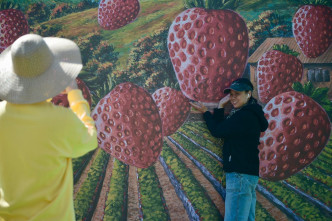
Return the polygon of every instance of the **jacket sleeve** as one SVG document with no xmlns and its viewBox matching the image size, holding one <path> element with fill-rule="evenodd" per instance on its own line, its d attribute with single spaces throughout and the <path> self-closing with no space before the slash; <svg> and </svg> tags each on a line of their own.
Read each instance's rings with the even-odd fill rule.
<svg viewBox="0 0 332 221">
<path fill-rule="evenodd" d="M 211 113 L 205 112 L 203 116 L 206 122 L 208 128 L 212 135 L 219 138 L 226 138 L 240 136 L 247 135 L 252 132 L 251 131 L 252 127 L 257 123 L 254 115 L 248 111 L 239 111 L 230 118 L 228 119 L 224 119 L 220 121 L 216 121 L 213 117 Z"/>
<path fill-rule="evenodd" d="M 212 113 L 213 118 L 215 121 L 220 122 L 224 120 L 224 108 L 215 108 L 213 114 Z"/>
<path fill-rule="evenodd" d="M 76 89 L 69 92 L 68 97 L 69 104 L 72 111 L 76 116 L 72 118 L 71 135 L 70 144 L 73 148 L 72 156 L 73 158 L 81 156 L 94 149 L 98 146 L 97 139 L 97 133 L 94 120 L 90 117 L 90 108 L 88 102 L 84 98 L 81 91 Z"/>
<path fill-rule="evenodd" d="M 269 125 L 269 124 L 266 118 L 264 116 L 263 121 L 261 129 L 261 133 L 262 132 L 266 131 Z"/>
</svg>

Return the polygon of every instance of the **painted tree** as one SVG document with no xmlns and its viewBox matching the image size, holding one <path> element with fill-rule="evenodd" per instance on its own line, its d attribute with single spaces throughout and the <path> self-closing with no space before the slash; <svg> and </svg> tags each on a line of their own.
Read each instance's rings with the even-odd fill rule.
<svg viewBox="0 0 332 221">
<path fill-rule="evenodd" d="M 138 40 L 134 45 L 129 55 L 128 63 L 128 67 L 126 73 L 129 79 L 137 84 L 142 86 L 146 89 L 152 93 L 159 88 L 166 86 L 178 88 L 178 86 L 173 68 L 167 52 L 167 41 L 168 29 L 164 27 L 156 31 L 151 35 L 149 35 Z"/>
</svg>

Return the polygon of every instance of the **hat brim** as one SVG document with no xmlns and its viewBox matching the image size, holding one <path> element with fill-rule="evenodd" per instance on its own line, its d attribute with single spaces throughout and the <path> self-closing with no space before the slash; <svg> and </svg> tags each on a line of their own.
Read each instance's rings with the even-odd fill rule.
<svg viewBox="0 0 332 221">
<path fill-rule="evenodd" d="M 41 75 L 32 78 L 22 77 L 16 74 L 13 69 L 13 65 L 11 55 L 11 46 L 10 46 L 0 54 L 0 99 L 13 103 L 22 104 L 37 103 L 53 97 L 62 92 L 79 74 L 82 68 L 81 56 L 79 48 L 73 41 L 63 38 L 49 37 L 45 37 L 44 40 L 54 55 L 53 62 L 49 68 Z"/>
<path fill-rule="evenodd" d="M 227 88 L 226 89 L 225 88 L 223 92 L 225 93 L 223 94 L 226 94 L 230 93 L 231 88 Z"/>
<path fill-rule="evenodd" d="M 228 88 L 224 89 L 224 94 L 226 94 L 230 93 L 231 90 L 237 91 L 241 92 L 239 91 L 252 91 L 252 88 L 250 86 L 242 85 L 232 85 Z"/>
</svg>

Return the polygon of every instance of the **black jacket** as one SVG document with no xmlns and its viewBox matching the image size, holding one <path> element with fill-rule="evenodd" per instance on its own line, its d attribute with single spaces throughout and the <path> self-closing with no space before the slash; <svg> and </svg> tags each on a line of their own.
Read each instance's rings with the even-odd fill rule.
<svg viewBox="0 0 332 221">
<path fill-rule="evenodd" d="M 266 130 L 268 126 L 268 124 L 261 106 L 257 104 L 247 104 L 228 118 L 224 118 L 224 109 L 215 109 L 213 114 L 207 111 L 203 116 L 212 135 L 220 138 L 224 138 L 223 153 L 223 163 L 225 172 L 235 172 L 259 176 L 259 152 L 258 147 L 259 143 L 260 133 Z"/>
</svg>

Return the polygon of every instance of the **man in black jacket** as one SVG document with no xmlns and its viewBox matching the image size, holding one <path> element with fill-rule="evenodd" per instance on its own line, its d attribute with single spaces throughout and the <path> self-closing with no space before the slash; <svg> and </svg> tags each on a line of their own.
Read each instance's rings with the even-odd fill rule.
<svg viewBox="0 0 332 221">
<path fill-rule="evenodd" d="M 223 91 L 228 95 L 219 102 L 218 108 L 215 108 L 213 114 L 207 110 L 205 106 L 199 103 L 198 104 L 192 103 L 195 108 L 202 112 L 208 128 L 213 136 L 224 139 L 223 152 L 223 168 L 226 173 L 226 191 L 225 214 L 225 221 L 242 220 L 255 220 L 255 216 L 256 194 L 255 189 L 258 182 L 259 170 L 259 164 L 258 149 L 260 133 L 265 131 L 268 127 L 268 123 L 265 117 L 262 108 L 252 96 L 253 86 L 249 80 L 245 78 L 241 78 L 232 82 L 231 86 Z M 231 102 L 233 108 L 227 117 L 224 116 L 224 107 L 227 102 Z"/>
</svg>

